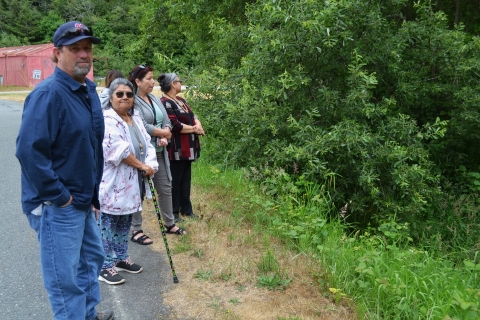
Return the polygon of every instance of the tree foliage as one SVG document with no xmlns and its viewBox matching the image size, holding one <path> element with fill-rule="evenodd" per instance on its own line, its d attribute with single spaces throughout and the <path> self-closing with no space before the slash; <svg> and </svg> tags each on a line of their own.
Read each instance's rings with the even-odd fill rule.
<svg viewBox="0 0 480 320">
<path fill-rule="evenodd" d="M 474 54 L 480 49 L 478 38 L 466 33 L 461 26 L 450 28 L 445 13 L 435 10 L 429 2 L 418 2 L 409 21 L 403 14 L 407 1 L 392 1 L 387 5 L 382 1 L 315 1 L 305 0 L 287 1 L 264 0 L 246 7 L 248 36 L 244 38 L 246 52 L 238 61 L 238 67 L 217 58 L 211 61 L 212 67 L 203 70 L 200 88 L 209 99 L 197 101 L 202 113 L 208 122 L 207 126 L 218 141 L 217 157 L 227 162 L 247 166 L 264 166 L 284 168 L 292 174 L 299 174 L 328 187 L 337 205 L 350 204 L 352 220 L 366 224 L 395 216 L 405 221 L 422 221 L 435 215 L 434 205 L 446 193 L 445 184 L 461 185 L 465 182 L 458 173 L 461 167 L 468 172 L 479 170 L 478 136 L 479 106 L 479 61 Z M 241 34 L 242 27 L 225 21 L 211 26 L 209 33 L 218 39 L 228 39 L 233 34 Z M 219 47 L 212 44 L 212 48 L 224 50 L 216 56 L 232 57 L 228 46 Z M 221 106 L 212 112 L 212 106 Z"/>
<path fill-rule="evenodd" d="M 350 220 L 366 224 L 396 217 L 408 221 L 423 221 L 439 214 L 438 203 L 452 193 L 469 194 L 480 191 L 479 145 L 480 61 L 478 57 L 480 22 L 476 14 L 480 0 L 465 1 L 449 0 L 290 0 L 235 0 L 231 1 L 203 0 L 108 0 L 42 0 L 0 0 L 0 43 L 14 45 L 50 41 L 54 30 L 64 21 L 78 19 L 90 26 L 103 42 L 95 47 L 96 75 L 102 75 L 109 69 L 119 69 L 126 74 L 138 63 L 151 64 L 158 71 L 178 71 L 196 86 L 195 107 L 208 129 L 210 146 L 216 159 L 235 166 L 281 168 L 290 174 L 323 185 L 330 193 L 338 207 L 350 203 Z"/>
</svg>

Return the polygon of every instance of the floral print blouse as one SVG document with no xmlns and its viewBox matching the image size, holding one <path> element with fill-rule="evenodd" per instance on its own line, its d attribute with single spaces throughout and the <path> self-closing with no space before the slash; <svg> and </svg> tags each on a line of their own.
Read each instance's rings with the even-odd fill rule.
<svg viewBox="0 0 480 320">
<path fill-rule="evenodd" d="M 128 125 L 112 108 L 104 109 L 105 131 L 103 143 L 104 166 L 104 170 L 100 187 L 100 208 L 101 212 L 113 215 L 121 215 L 132 214 L 142 210 L 142 205 L 141 192 L 138 181 L 138 169 L 123 163 L 122 160 L 128 157 L 130 153 L 135 154 Z M 158 171 L 158 164 L 155 150 L 151 143 L 145 143 L 146 149 L 146 154 L 145 163 Z M 132 119 L 139 129 L 144 140 L 149 142 L 151 138 L 146 131 L 141 118 L 137 110 L 133 109 Z M 145 180 L 147 193 L 147 198 L 149 193 L 149 187 Z"/>
</svg>

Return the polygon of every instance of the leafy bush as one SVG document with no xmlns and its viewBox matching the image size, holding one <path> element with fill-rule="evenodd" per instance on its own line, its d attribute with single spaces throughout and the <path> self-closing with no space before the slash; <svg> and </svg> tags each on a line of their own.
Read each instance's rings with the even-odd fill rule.
<svg viewBox="0 0 480 320">
<path fill-rule="evenodd" d="M 471 148 L 480 142 L 477 128 L 480 120 L 478 109 L 480 61 L 473 53 L 478 51 L 479 40 L 463 32 L 461 28 L 449 30 L 445 14 L 431 11 L 430 2 L 418 2 L 409 21 L 400 19 L 407 1 L 394 1 L 388 5 L 375 1 L 341 1 L 317 2 L 305 0 L 282 2 L 263 0 L 247 6 L 248 33 L 247 44 L 240 52 L 245 52 L 238 67 L 231 60 L 237 61 L 225 43 L 216 45 L 216 56 L 197 79 L 199 93 L 195 105 L 211 135 L 215 138 L 216 159 L 224 163 L 234 163 L 239 166 L 280 168 L 290 175 L 299 175 L 327 189 L 337 208 L 349 203 L 349 221 L 366 226 L 370 223 L 395 217 L 407 222 L 421 221 L 436 215 L 434 202 L 445 196 L 440 186 L 449 182 L 456 185 L 463 182 L 457 173 L 460 166 L 466 173 L 478 171 L 479 148 Z M 247 36 L 243 29 L 225 19 L 209 26 L 212 37 L 219 39 Z M 230 57 L 228 64 L 222 57 Z"/>
</svg>

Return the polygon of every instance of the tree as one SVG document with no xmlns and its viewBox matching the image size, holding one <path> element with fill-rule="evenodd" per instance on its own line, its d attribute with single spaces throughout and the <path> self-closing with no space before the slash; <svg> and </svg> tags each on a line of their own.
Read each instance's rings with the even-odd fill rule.
<svg viewBox="0 0 480 320">
<path fill-rule="evenodd" d="M 96 7 L 94 0 L 54 0 L 54 5 L 56 9 L 65 20 L 66 21 L 73 20 L 77 20 L 82 22 L 87 25 L 91 25 Z"/>
<path fill-rule="evenodd" d="M 22 40 L 18 38 L 13 35 L 5 33 L 2 33 L 0 36 L 0 48 L 4 47 L 19 46 L 23 45 L 25 44 L 25 40 L 22 41 Z"/>
<path fill-rule="evenodd" d="M 442 12 L 435 13 L 429 1 L 420 2 L 409 8 L 410 1 L 337 1 L 324 2 L 301 0 L 286 2 L 262 0 L 246 7 L 248 32 L 243 32 L 245 26 L 222 23 L 210 24 L 209 35 L 220 44 L 208 43 L 216 55 L 208 54 L 198 84 L 197 107 L 211 135 L 218 141 L 217 148 L 212 148 L 218 160 L 242 166 L 257 166 L 280 167 L 293 174 L 300 174 L 328 188 L 333 199 L 340 207 L 349 201 L 353 220 L 367 224 L 394 216 L 407 221 L 423 221 L 434 214 L 433 206 L 442 195 L 440 180 L 459 185 L 457 170 L 461 165 L 469 171 L 477 169 L 480 156 L 475 146 L 480 144 L 478 107 L 479 59 L 474 56 L 480 42 L 460 29 L 449 29 L 447 16 Z M 246 43 L 238 64 L 223 63 L 221 58 L 233 56 L 228 44 L 219 39 L 231 39 L 232 35 L 244 37 L 234 43 Z M 219 106 L 212 113 L 212 105 Z"/>
<path fill-rule="evenodd" d="M 5 10 L 1 16 L 0 23 L 0 28 L 6 32 L 20 38 L 25 38 L 29 41 L 34 41 L 39 35 L 39 22 L 41 18 L 41 14 L 33 4 L 31 0 L 11 0 L 7 5 L 3 2 L 3 7 Z"/>
</svg>

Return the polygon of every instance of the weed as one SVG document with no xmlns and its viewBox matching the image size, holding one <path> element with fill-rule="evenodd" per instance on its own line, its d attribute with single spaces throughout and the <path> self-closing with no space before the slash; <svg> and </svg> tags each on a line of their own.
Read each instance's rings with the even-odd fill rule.
<svg viewBox="0 0 480 320">
<path fill-rule="evenodd" d="M 235 240 L 235 235 L 233 233 L 229 233 L 227 237 L 228 242 L 231 243 Z"/>
<path fill-rule="evenodd" d="M 277 272 L 276 273 L 266 274 L 260 275 L 257 279 L 257 286 L 266 288 L 269 290 L 284 290 L 288 285 L 291 281 L 291 279 L 289 279 L 287 275 L 283 276 Z"/>
<path fill-rule="evenodd" d="M 181 237 L 180 236 L 180 241 L 176 243 L 174 249 L 171 251 L 176 254 L 184 252 L 186 252 L 192 249 L 193 245 L 191 241 L 191 237 L 188 234 Z"/>
<path fill-rule="evenodd" d="M 256 244 L 257 239 L 256 238 L 253 234 L 249 234 L 243 238 L 243 244 L 246 246 L 255 246 Z"/>
<path fill-rule="evenodd" d="M 216 310 L 218 310 L 220 307 L 220 296 L 215 296 L 212 302 L 209 306 Z"/>
<path fill-rule="evenodd" d="M 201 258 L 203 256 L 203 252 L 202 249 L 194 249 L 193 252 L 192 256 L 199 258 Z"/>
<path fill-rule="evenodd" d="M 235 289 L 240 292 L 243 292 L 247 287 L 248 286 L 242 285 L 238 285 Z"/>
<path fill-rule="evenodd" d="M 242 271 L 246 273 L 250 273 L 252 270 L 252 265 L 251 261 L 249 257 L 248 256 L 242 265 Z"/>
<path fill-rule="evenodd" d="M 259 271 L 264 273 L 271 272 L 278 272 L 279 270 L 279 264 L 276 258 L 273 254 L 269 248 L 266 253 L 262 258 L 261 262 L 258 265 L 258 267 Z"/>
<path fill-rule="evenodd" d="M 341 289 L 333 288 L 329 288 L 329 290 L 332 294 L 335 302 L 337 305 L 342 298 L 343 297 L 347 295 L 341 292 L 343 291 Z"/>
<path fill-rule="evenodd" d="M 229 302 L 236 305 L 240 303 L 238 298 L 233 298 L 229 300 Z"/>
<path fill-rule="evenodd" d="M 204 281 L 206 281 L 210 279 L 212 275 L 212 271 L 210 270 L 205 270 L 199 269 L 201 270 L 197 270 L 197 272 L 195 274 L 195 278 Z"/>
<path fill-rule="evenodd" d="M 266 234 L 265 233 L 262 240 L 262 244 L 265 248 L 269 248 L 271 243 L 270 241 L 270 237 Z"/>
<path fill-rule="evenodd" d="M 224 281 L 228 281 L 232 279 L 234 276 L 234 274 L 232 272 L 228 271 L 222 271 L 220 274 L 220 278 Z"/>
</svg>

